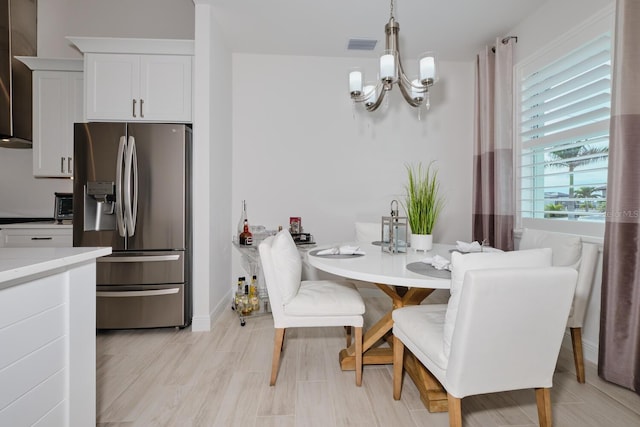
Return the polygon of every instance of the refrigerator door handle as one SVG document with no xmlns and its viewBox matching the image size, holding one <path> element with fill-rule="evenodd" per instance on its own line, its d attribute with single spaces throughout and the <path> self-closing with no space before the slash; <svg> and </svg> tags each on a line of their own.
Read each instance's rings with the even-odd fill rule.
<svg viewBox="0 0 640 427">
<path fill-rule="evenodd" d="M 116 215 L 116 221 L 118 232 L 121 237 L 125 237 L 126 233 L 126 227 L 124 219 L 123 203 L 126 201 L 123 198 L 123 170 L 122 172 L 126 145 L 126 140 L 125 136 L 121 136 L 119 142 L 116 169 L 116 201 L 115 205 Z"/>
<path fill-rule="evenodd" d="M 131 138 L 133 145 L 132 155 L 133 177 L 133 197 L 132 216 L 133 230 L 131 234 L 133 235 L 135 232 L 137 222 L 138 200 L 139 197 L 138 176 L 137 150 L 134 137 Z"/>
<path fill-rule="evenodd" d="M 138 189 L 138 173 L 135 140 L 134 136 L 129 136 L 128 138 L 124 177 L 125 207 L 125 215 L 127 234 L 130 237 L 135 234 L 137 215 Z"/>
<path fill-rule="evenodd" d="M 136 297 L 153 296 L 157 296 L 175 294 L 179 292 L 180 288 L 171 288 L 167 289 L 154 290 L 142 291 L 97 291 L 96 294 L 97 297 Z"/>
<path fill-rule="evenodd" d="M 96 261 L 99 263 L 123 263 L 146 262 L 175 261 L 180 260 L 180 255 L 175 254 L 173 255 L 162 255 L 140 256 L 127 256 L 105 257 L 98 258 Z"/>
</svg>

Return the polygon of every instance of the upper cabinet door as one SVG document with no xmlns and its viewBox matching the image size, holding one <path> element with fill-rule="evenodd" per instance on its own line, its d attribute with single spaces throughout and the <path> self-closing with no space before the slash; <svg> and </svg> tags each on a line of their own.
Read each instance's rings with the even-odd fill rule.
<svg viewBox="0 0 640 427">
<path fill-rule="evenodd" d="M 83 121 L 83 73 L 75 71 L 34 71 L 33 76 L 34 97 L 33 132 L 33 174 L 37 177 L 72 177 L 74 168 L 73 159 L 73 123 Z"/>
<path fill-rule="evenodd" d="M 139 116 L 138 111 L 139 89 L 140 59 L 139 55 L 121 54 L 85 54 L 86 106 L 86 115 L 88 120 L 112 120 L 117 121 L 128 120 L 135 120 Z"/>
<path fill-rule="evenodd" d="M 140 68 L 141 72 L 140 83 L 140 119 L 145 120 L 180 122 L 191 122 L 191 111 L 192 99 L 191 95 L 192 79 L 192 56 L 158 55 L 141 55 Z"/>
<path fill-rule="evenodd" d="M 88 121 L 129 121 L 164 122 L 191 122 L 192 55 L 153 55 L 86 53 L 85 58 L 86 82 L 86 115 Z"/>
</svg>

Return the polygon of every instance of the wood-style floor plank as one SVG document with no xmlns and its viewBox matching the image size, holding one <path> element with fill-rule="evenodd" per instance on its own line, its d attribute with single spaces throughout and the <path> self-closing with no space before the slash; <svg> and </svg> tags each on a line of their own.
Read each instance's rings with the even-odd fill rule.
<svg viewBox="0 0 640 427">
<path fill-rule="evenodd" d="M 248 317 L 243 328 L 236 314 L 230 310 L 221 315 L 210 332 L 192 332 L 188 329 L 160 329 L 99 332 L 97 338 L 97 427 L 161 426 L 210 427 L 294 427 L 298 426 L 345 427 L 443 427 L 448 426 L 448 413 L 429 413 L 421 403 L 417 388 L 405 374 L 401 401 L 392 400 L 392 366 L 365 366 L 362 387 L 356 387 L 354 371 L 341 371 L 337 353 L 345 345 L 343 328 L 312 328 L 287 330 L 278 378 L 275 387 L 269 387 L 274 331 L 271 316 Z M 551 393 L 554 427 L 592 427 L 611 426 L 640 427 L 640 395 L 600 379 L 593 364 L 586 363 L 586 384 L 576 383 L 571 349 L 562 347 Z M 538 425 L 534 390 L 519 390 L 510 392 L 468 397 L 461 401 L 464 427 L 530 427 Z M 365 327 L 373 324 L 390 306 L 390 299 L 378 290 L 368 287 L 363 293 L 367 308 Z M 424 303 L 446 303 L 447 292 L 435 291 Z"/>
</svg>

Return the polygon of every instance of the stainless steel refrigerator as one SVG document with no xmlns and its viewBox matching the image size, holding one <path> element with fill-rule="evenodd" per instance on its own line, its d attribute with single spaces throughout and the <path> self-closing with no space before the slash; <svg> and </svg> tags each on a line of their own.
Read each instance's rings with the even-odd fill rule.
<svg viewBox="0 0 640 427">
<path fill-rule="evenodd" d="M 74 157 L 75 161 L 73 207 L 73 246 L 111 246 L 114 254 L 97 260 L 97 329 L 117 329 L 186 326 L 191 323 L 192 312 L 190 198 L 190 175 L 192 131 L 188 125 L 178 124 L 122 123 L 76 123 L 74 127 Z"/>
</svg>

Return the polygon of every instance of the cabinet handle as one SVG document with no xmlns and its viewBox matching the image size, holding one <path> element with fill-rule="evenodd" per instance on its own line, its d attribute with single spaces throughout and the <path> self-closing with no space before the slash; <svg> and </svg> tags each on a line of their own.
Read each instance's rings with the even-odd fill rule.
<svg viewBox="0 0 640 427">
<path fill-rule="evenodd" d="M 64 173 L 64 162 L 65 158 L 63 157 L 61 157 L 60 172 L 63 173 Z"/>
<path fill-rule="evenodd" d="M 143 118 L 144 118 L 143 110 L 143 106 L 144 100 L 142 99 L 140 99 L 140 117 Z"/>
<path fill-rule="evenodd" d="M 31 237 L 31 240 L 34 241 L 49 240 L 53 240 L 53 238 L 51 237 Z"/>
<path fill-rule="evenodd" d="M 67 157 L 67 170 L 70 175 L 72 172 L 72 159 L 71 157 Z"/>
<path fill-rule="evenodd" d="M 135 99 L 131 100 L 133 101 L 133 105 L 132 112 L 133 117 L 136 117 L 135 109 L 136 105 L 136 101 Z"/>
</svg>

